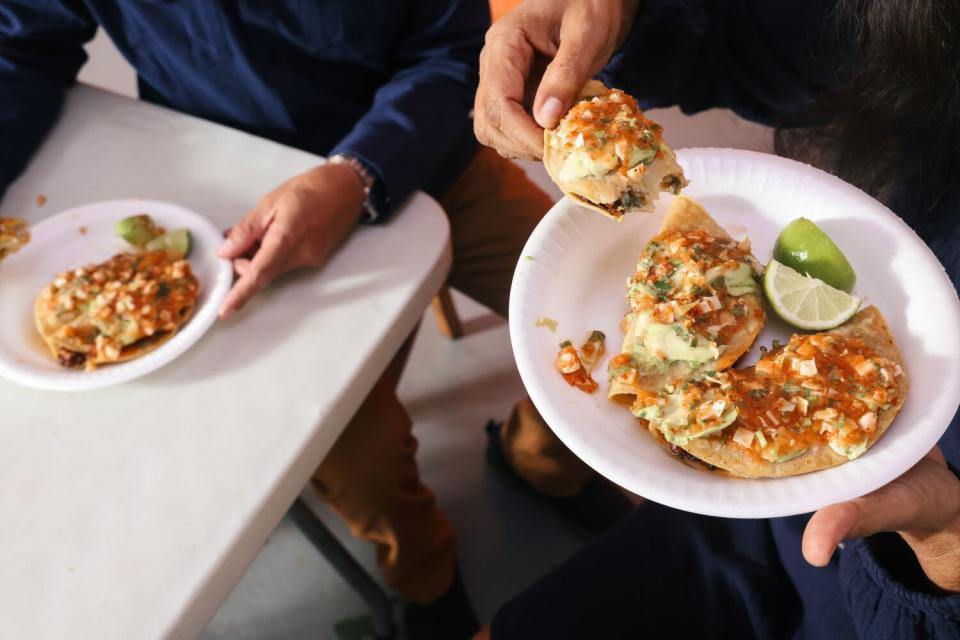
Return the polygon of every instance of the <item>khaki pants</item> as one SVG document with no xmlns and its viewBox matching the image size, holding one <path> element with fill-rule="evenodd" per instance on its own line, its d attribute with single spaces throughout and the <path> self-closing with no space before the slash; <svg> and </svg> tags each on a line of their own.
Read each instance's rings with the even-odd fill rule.
<svg viewBox="0 0 960 640">
<path fill-rule="evenodd" d="M 412 339 L 400 352 L 381 377 L 314 476 L 313 483 L 319 493 L 348 524 L 353 535 L 373 543 L 377 547 L 378 562 L 388 585 L 410 602 L 428 603 L 446 592 L 452 582 L 455 559 L 455 539 L 451 526 L 437 507 L 432 493 L 420 480 L 415 458 L 418 443 L 412 434 L 412 423 L 395 392 Z M 451 223 L 453 263 L 449 284 L 503 315 L 507 313 L 510 282 L 524 242 L 552 203 L 516 166 L 488 149 L 482 149 L 441 201 Z M 505 455 L 519 474 L 546 495 L 574 496 L 593 473 L 558 440 L 539 416 L 528 398 L 518 404 L 501 433 Z"/>
</svg>

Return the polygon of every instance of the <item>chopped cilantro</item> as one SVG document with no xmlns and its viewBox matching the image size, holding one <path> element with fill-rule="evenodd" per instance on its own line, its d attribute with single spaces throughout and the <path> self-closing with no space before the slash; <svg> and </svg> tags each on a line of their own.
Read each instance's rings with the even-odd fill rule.
<svg viewBox="0 0 960 640">
<path fill-rule="evenodd" d="M 752 398 L 756 400 L 759 400 L 766 396 L 768 392 L 766 389 L 760 388 L 755 389 L 750 389 L 749 393 Z"/>
<path fill-rule="evenodd" d="M 601 342 L 605 341 L 605 334 L 601 331 L 595 330 L 591 332 L 587 342 Z"/>
<path fill-rule="evenodd" d="M 737 305 L 733 307 L 732 312 L 735 317 L 743 317 L 745 314 L 745 307 L 742 305 Z"/>
<path fill-rule="evenodd" d="M 572 346 L 572 344 L 570 340 L 566 340 L 560 343 L 560 348 L 562 349 L 567 348 Z"/>
<path fill-rule="evenodd" d="M 160 283 L 157 291 L 156 298 L 160 299 L 166 297 L 170 293 L 170 289 L 168 285 L 164 283 Z"/>
<path fill-rule="evenodd" d="M 663 293 L 671 290 L 673 286 L 672 282 L 668 280 L 659 280 L 654 283 L 654 287 L 659 291 Z"/>
</svg>

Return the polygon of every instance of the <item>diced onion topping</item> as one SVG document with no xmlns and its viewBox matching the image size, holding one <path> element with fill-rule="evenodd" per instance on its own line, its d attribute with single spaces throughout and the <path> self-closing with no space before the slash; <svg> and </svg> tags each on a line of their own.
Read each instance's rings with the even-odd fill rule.
<svg viewBox="0 0 960 640">
<path fill-rule="evenodd" d="M 754 432 L 738 427 L 732 438 L 736 443 L 746 448 L 751 448 L 755 435 Z"/>
<path fill-rule="evenodd" d="M 560 354 L 557 360 L 557 366 L 561 373 L 567 374 L 576 372 L 582 367 L 578 357 L 574 354 L 569 352 L 565 352 Z"/>
<path fill-rule="evenodd" d="M 815 359 L 812 358 L 808 360 L 799 361 L 798 371 L 801 376 L 810 377 L 817 375 L 817 368 Z"/>
</svg>

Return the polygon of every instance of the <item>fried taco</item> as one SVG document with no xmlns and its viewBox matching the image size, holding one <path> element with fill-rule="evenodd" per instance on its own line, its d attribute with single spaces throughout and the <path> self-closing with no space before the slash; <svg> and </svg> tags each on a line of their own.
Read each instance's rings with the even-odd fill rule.
<svg viewBox="0 0 960 640">
<path fill-rule="evenodd" d="M 39 294 L 34 307 L 35 326 L 54 357 L 63 367 L 93 369 L 100 365 L 127 361 L 143 356 L 171 339 L 190 318 L 199 296 L 199 284 L 187 260 L 174 258 L 167 251 L 151 251 L 143 253 L 122 253 L 101 264 L 90 265 L 62 273 Z"/>
<path fill-rule="evenodd" d="M 664 142 L 660 125 L 646 118 L 633 98 L 619 89 L 609 89 L 599 81 L 590 80 L 581 91 L 580 99 L 560 121 L 556 129 L 545 130 L 543 162 L 548 173 L 561 191 L 580 204 L 617 220 L 630 211 L 652 211 L 660 192 L 667 191 L 676 194 L 688 183 L 672 149 Z"/>
<path fill-rule="evenodd" d="M 793 336 L 787 345 L 776 345 L 762 356 L 754 367 L 723 372 L 704 372 L 690 380 L 666 385 L 659 391 L 640 394 L 632 407 L 633 414 L 643 419 L 660 442 L 688 461 L 691 457 L 706 466 L 736 476 L 752 478 L 793 476 L 836 466 L 863 455 L 884 434 L 900 410 L 907 396 L 908 384 L 901 355 L 881 313 L 873 306 L 861 310 L 843 326 L 823 333 Z"/>
<path fill-rule="evenodd" d="M 748 239 L 736 241 L 692 199 L 680 195 L 671 204 L 660 230 L 640 254 L 636 272 L 627 282 L 629 310 L 621 324 L 625 334 L 620 353 L 608 364 L 611 398 L 631 404 L 641 392 L 654 392 L 667 383 L 687 379 L 702 371 L 723 371 L 748 351 L 763 328 L 766 318 L 759 290 L 760 265 L 751 254 Z"/>
<path fill-rule="evenodd" d="M 30 239 L 29 227 L 24 220 L 13 218 L 0 218 L 0 262 L 9 255 L 15 252 L 28 243 Z"/>
</svg>

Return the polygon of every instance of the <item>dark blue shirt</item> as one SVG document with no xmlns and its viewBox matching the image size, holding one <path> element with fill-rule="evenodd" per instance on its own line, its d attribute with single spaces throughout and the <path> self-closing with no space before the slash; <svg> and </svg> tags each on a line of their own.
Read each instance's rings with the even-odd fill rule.
<svg viewBox="0 0 960 640">
<path fill-rule="evenodd" d="M 825 639 L 960 638 L 960 595 L 941 596 L 927 582 L 912 552 L 896 534 L 884 534 L 846 543 L 826 569 L 812 568 L 801 556 L 801 536 L 809 515 L 771 520 L 738 520 L 703 517 L 646 502 L 613 530 L 505 606 L 494 618 L 492 640 L 519 638 L 796 638 Z M 825 19 L 835 2 L 828 0 L 648 0 L 627 42 L 602 75 L 608 85 L 624 88 L 650 106 L 678 105 L 687 112 L 726 106 L 751 119 L 770 122 L 808 106 L 818 91 L 833 81 L 824 48 L 829 31 Z M 913 208 L 914 199 L 895 196 L 890 205 L 924 239 L 942 263 L 956 288 L 960 282 L 960 189 L 956 188 L 930 212 Z M 956 416 L 939 444 L 955 470 L 960 464 L 960 425 Z M 902 185 L 897 193 L 909 193 L 911 185 Z M 938 171 L 956 172 L 956 167 L 938 167 Z"/>
<path fill-rule="evenodd" d="M 382 209 L 392 210 L 419 187 L 438 197 L 464 169 L 476 150 L 470 117 L 478 74 L 478 57 L 490 16 L 486 0 L 219 0 L 215 2 L 203 0 L 1 0 L 0 9 L 0 194 L 18 175 L 58 113 L 65 88 L 72 84 L 86 57 L 82 48 L 100 24 L 138 73 L 141 98 L 322 155 L 344 152 L 362 159 L 381 180 Z"/>
</svg>

